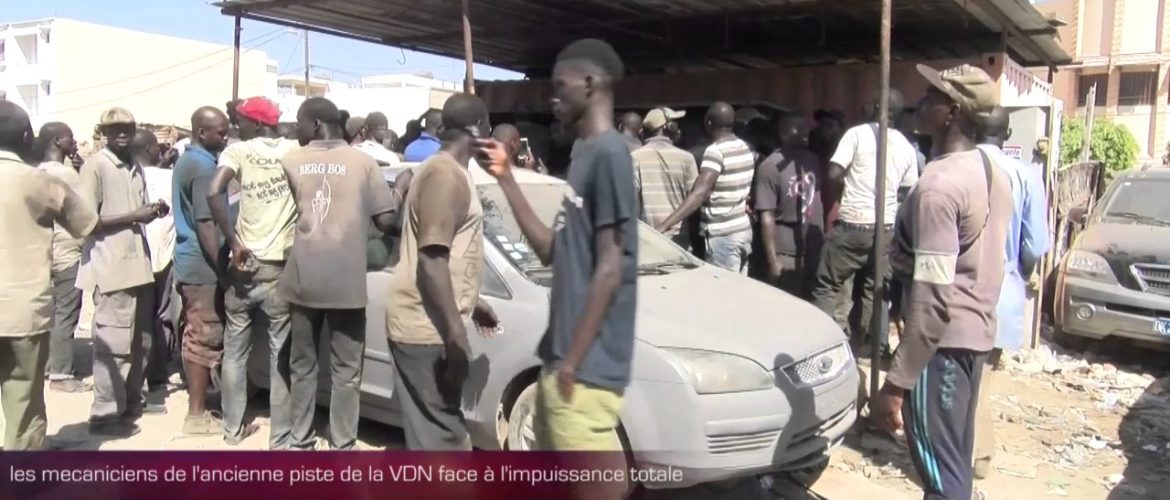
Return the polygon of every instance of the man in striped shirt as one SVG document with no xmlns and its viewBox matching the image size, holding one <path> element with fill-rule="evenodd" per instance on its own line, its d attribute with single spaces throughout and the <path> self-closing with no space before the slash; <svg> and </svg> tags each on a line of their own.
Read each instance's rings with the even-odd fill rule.
<svg viewBox="0 0 1170 500">
<path fill-rule="evenodd" d="M 685 200 L 698 175 L 698 167 L 695 157 L 689 152 L 675 146 L 679 131 L 677 121 L 685 115 L 685 111 L 676 111 L 663 106 L 650 110 L 643 122 L 643 129 L 648 136 L 646 144 L 632 153 L 635 187 L 642 208 L 640 217 L 643 221 L 656 226 L 672 214 Z M 679 245 L 689 249 L 691 245 L 690 231 L 684 221 L 662 231 Z"/>
<path fill-rule="evenodd" d="M 716 102 L 709 109 L 705 119 L 705 127 L 713 142 L 704 152 L 699 175 L 685 201 L 664 221 L 656 227 L 663 232 L 679 223 L 701 206 L 701 231 L 706 240 L 707 262 L 746 275 L 752 243 L 752 228 L 747 212 L 747 200 L 753 180 L 755 165 L 753 153 L 747 143 L 735 136 L 732 130 L 735 122 L 735 113 L 732 106 L 724 102 Z"/>
</svg>

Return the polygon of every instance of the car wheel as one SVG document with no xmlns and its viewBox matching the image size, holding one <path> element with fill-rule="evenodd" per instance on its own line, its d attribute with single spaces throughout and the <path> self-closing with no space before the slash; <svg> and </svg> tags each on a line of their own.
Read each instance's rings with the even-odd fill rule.
<svg viewBox="0 0 1170 500">
<path fill-rule="evenodd" d="M 519 395 L 513 405 L 508 419 L 506 445 L 508 450 L 527 451 L 535 449 L 534 419 L 535 421 L 537 385 L 529 384 Z"/>
<path fill-rule="evenodd" d="M 1084 351 L 1091 347 L 1092 343 L 1091 339 L 1084 337 L 1073 335 L 1063 331 L 1058 325 L 1054 325 L 1052 331 L 1053 339 L 1060 345 L 1068 349 L 1076 351 Z"/>
<path fill-rule="evenodd" d="M 810 489 L 819 480 L 830 464 L 830 460 L 827 455 L 822 461 L 808 467 L 787 473 L 788 478 L 806 489 Z"/>
</svg>

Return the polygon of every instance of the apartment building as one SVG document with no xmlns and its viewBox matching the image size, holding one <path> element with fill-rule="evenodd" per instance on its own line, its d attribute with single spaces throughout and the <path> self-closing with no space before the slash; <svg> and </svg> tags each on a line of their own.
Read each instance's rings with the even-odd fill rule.
<svg viewBox="0 0 1170 500">
<path fill-rule="evenodd" d="M 339 108 L 348 110 L 353 116 L 364 116 L 371 112 L 379 111 L 387 115 L 390 128 L 401 134 L 405 132 L 405 126 L 408 121 L 417 118 L 429 108 L 441 109 L 447 98 L 461 90 L 461 84 L 435 79 L 427 75 L 405 74 L 363 76 L 353 85 L 329 79 L 322 75 L 312 76 L 308 82 L 309 95 L 325 97 L 334 102 Z M 296 111 L 305 98 L 305 84 L 303 75 L 283 75 L 278 78 L 276 100 L 282 112 L 282 121 L 295 121 Z"/>
<path fill-rule="evenodd" d="M 1117 123 L 1124 124 L 1134 135 L 1145 157 L 1160 158 L 1166 151 L 1166 143 L 1170 138 L 1170 93 L 1167 76 L 1170 65 L 1170 0 L 1045 0 L 1034 4 L 1040 12 L 1057 18 L 1067 23 L 1058 29 L 1062 46 L 1075 59 L 1072 65 L 1060 68 L 1053 78 L 1053 94 L 1064 101 L 1066 115 L 1085 116 L 1089 90 L 1095 83 L 1097 90 L 1094 103 L 1096 116 L 1105 116 Z"/>
<path fill-rule="evenodd" d="M 232 96 L 233 51 L 231 45 L 221 45 L 88 23 L 62 18 L 53 18 L 0 24 L 0 98 L 14 102 L 29 111 L 35 128 L 48 121 L 67 122 L 82 140 L 92 132 L 102 111 L 112 106 L 122 106 L 133 112 L 140 123 L 188 126 L 192 110 L 203 105 L 223 106 Z M 276 88 L 277 66 L 262 50 L 242 50 L 240 65 L 240 95 L 266 95 Z"/>
</svg>

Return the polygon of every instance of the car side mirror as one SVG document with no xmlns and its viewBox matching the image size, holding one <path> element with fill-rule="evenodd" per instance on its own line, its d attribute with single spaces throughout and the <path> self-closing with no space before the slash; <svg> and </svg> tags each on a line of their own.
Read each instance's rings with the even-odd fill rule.
<svg viewBox="0 0 1170 500">
<path fill-rule="evenodd" d="M 1082 225 L 1086 224 L 1089 214 L 1087 208 L 1082 206 L 1074 207 L 1069 210 L 1068 217 L 1071 222 Z"/>
</svg>

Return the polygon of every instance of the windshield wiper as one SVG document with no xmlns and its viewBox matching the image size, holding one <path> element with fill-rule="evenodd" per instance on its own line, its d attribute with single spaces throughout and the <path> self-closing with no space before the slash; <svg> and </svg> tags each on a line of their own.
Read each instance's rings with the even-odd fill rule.
<svg viewBox="0 0 1170 500">
<path fill-rule="evenodd" d="M 659 263 L 643 264 L 638 266 L 638 275 L 646 274 L 663 275 L 668 274 L 673 270 L 684 269 L 688 270 L 698 268 L 699 265 L 689 262 L 657 262 Z"/>
<path fill-rule="evenodd" d="M 1114 217 L 1136 221 L 1152 225 L 1163 226 L 1170 226 L 1170 221 L 1167 221 L 1148 215 L 1131 212 L 1109 212 L 1106 216 Z"/>
</svg>

